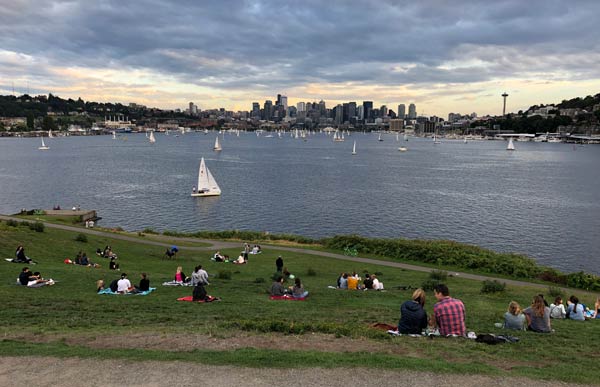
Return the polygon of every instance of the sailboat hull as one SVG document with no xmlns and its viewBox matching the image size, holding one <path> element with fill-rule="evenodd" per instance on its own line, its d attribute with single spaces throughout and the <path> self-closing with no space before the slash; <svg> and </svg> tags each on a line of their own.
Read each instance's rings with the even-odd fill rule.
<svg viewBox="0 0 600 387">
<path fill-rule="evenodd" d="M 221 194 L 221 192 L 206 192 L 204 193 L 192 193 L 191 196 L 194 197 L 205 197 L 216 196 L 220 196 Z"/>
</svg>

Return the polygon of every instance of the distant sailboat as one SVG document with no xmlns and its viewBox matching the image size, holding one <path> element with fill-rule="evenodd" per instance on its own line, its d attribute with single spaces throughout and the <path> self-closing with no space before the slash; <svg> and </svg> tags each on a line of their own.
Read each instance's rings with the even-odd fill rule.
<svg viewBox="0 0 600 387">
<path fill-rule="evenodd" d="M 400 152 L 404 152 L 408 150 L 406 147 L 400 147 L 398 149 Z"/>
<path fill-rule="evenodd" d="M 404 141 L 408 141 L 408 137 L 407 134 L 404 134 Z"/>
<path fill-rule="evenodd" d="M 201 158 L 198 175 L 197 190 L 195 186 L 190 196 L 197 197 L 218 196 L 222 194 L 220 188 L 209 170 L 206 166 L 203 158 Z"/>
<path fill-rule="evenodd" d="M 437 139 L 437 135 L 435 133 L 433 138 L 434 144 L 439 144 L 442 142 Z"/>
<path fill-rule="evenodd" d="M 507 150 L 514 151 L 515 149 L 513 141 L 513 138 L 511 137 L 509 137 L 509 142 L 507 146 Z"/>
<path fill-rule="evenodd" d="M 399 133 L 396 133 L 396 140 L 398 143 L 399 139 Z"/>
<path fill-rule="evenodd" d="M 114 131 L 112 131 L 112 139 L 116 139 L 116 132 Z"/>
<path fill-rule="evenodd" d="M 222 150 L 221 146 L 219 142 L 219 138 L 217 135 L 215 142 L 213 150 L 216 151 L 220 151 Z"/>
<path fill-rule="evenodd" d="M 43 136 L 42 135 L 41 142 L 41 146 L 37 148 L 40 150 L 48 150 L 50 149 L 48 145 L 47 147 L 44 142 Z"/>
<path fill-rule="evenodd" d="M 352 155 L 356 155 L 356 141 L 354 141 L 352 153 Z"/>
<path fill-rule="evenodd" d="M 378 141 L 383 141 L 382 136 L 381 138 L 381 133 L 379 133 Z"/>
<path fill-rule="evenodd" d="M 149 137 L 149 142 L 153 144 L 157 141 L 156 140 L 154 136 L 154 132 L 152 131 L 151 130 Z"/>
<path fill-rule="evenodd" d="M 50 138 L 54 138 L 54 137 L 51 130 L 49 130 L 48 133 L 48 137 Z"/>
</svg>

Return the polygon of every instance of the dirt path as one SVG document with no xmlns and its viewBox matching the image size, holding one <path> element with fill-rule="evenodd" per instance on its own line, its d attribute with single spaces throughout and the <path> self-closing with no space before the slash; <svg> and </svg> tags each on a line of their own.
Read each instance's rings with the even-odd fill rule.
<svg viewBox="0 0 600 387">
<path fill-rule="evenodd" d="M 295 369 L 273 369 L 220 366 L 209 366 L 195 363 L 146 361 L 138 362 L 123 360 L 105 360 L 70 358 L 32 357 L 0 357 L 0 386 L 162 386 L 166 385 L 189 386 L 299 386 L 327 387 L 366 386 L 386 387 L 409 386 L 448 386 L 543 387 L 566 386 L 573 384 L 508 377 L 494 377 L 475 375 L 436 374 L 426 372 L 336 368 L 332 369 L 309 368 Z"/>
</svg>

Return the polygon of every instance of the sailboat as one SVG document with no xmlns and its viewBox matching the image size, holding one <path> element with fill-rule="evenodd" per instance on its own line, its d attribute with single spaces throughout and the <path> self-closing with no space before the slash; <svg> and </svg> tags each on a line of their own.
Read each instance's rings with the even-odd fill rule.
<svg viewBox="0 0 600 387">
<path fill-rule="evenodd" d="M 198 175 L 197 190 L 195 186 L 190 196 L 196 197 L 219 196 L 221 192 L 220 188 L 209 170 L 206 166 L 203 158 L 201 158 Z"/>
<path fill-rule="evenodd" d="M 154 132 L 152 131 L 151 130 L 149 137 L 149 142 L 153 144 L 157 141 L 156 140 L 154 136 Z"/>
<path fill-rule="evenodd" d="M 383 141 L 383 139 L 381 137 L 381 133 L 379 133 L 378 141 Z"/>
<path fill-rule="evenodd" d="M 217 135 L 215 142 L 215 144 L 213 150 L 216 151 L 220 151 L 222 150 L 221 146 L 219 142 L 219 138 Z"/>
<path fill-rule="evenodd" d="M 50 147 L 45 145 L 44 140 L 42 135 L 41 140 L 41 146 L 37 148 L 40 150 L 49 150 L 50 148 Z"/>
<path fill-rule="evenodd" d="M 439 144 L 442 142 L 437 139 L 437 136 L 434 132 L 434 136 L 433 138 L 434 144 Z"/>
<path fill-rule="evenodd" d="M 112 131 L 112 139 L 116 139 L 116 132 L 114 131 Z"/>
<path fill-rule="evenodd" d="M 354 141 L 352 153 L 352 155 L 356 155 L 356 141 Z"/>
<path fill-rule="evenodd" d="M 404 141 L 408 141 L 408 137 L 407 134 L 404 134 Z"/>
<path fill-rule="evenodd" d="M 54 137 L 51 130 L 49 130 L 48 133 L 48 137 L 50 138 L 54 138 Z"/>
<path fill-rule="evenodd" d="M 515 149 L 513 141 L 513 138 L 511 137 L 509 137 L 509 142 L 507 146 L 507 150 L 514 151 L 512 150 L 516 150 Z"/>
<path fill-rule="evenodd" d="M 396 140 L 398 143 L 399 139 L 399 133 L 396 133 Z"/>
</svg>

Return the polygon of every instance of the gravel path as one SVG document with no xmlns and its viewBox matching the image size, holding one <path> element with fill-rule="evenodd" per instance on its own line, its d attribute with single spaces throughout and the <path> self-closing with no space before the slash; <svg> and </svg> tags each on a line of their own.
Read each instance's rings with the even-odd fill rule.
<svg viewBox="0 0 600 387">
<path fill-rule="evenodd" d="M 336 368 L 332 369 L 311 368 L 307 369 L 272 369 L 225 366 L 211 366 L 178 362 L 165 362 L 149 361 L 137 362 L 125 360 L 105 360 L 70 358 L 36 357 L 0 357 L 0 386 L 162 386 L 166 385 L 189 386 L 296 386 L 329 387 L 366 386 L 385 387 L 412 386 L 450 386 L 541 387 L 570 386 L 574 384 L 549 381 L 538 381 L 525 378 L 480 376 L 476 375 L 436 374 L 426 372 Z"/>
</svg>

